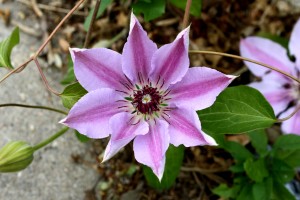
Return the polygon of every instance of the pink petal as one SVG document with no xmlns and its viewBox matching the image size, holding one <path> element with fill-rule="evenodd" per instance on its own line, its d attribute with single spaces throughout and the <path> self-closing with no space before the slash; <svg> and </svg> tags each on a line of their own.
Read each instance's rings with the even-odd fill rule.
<svg viewBox="0 0 300 200">
<path fill-rule="evenodd" d="M 182 108 L 177 108 L 167 113 L 171 116 L 168 120 L 170 124 L 169 127 L 170 139 L 170 143 L 176 146 L 178 146 L 182 144 L 187 147 L 193 146 L 204 145 L 216 145 L 216 143 L 214 139 L 208 135 L 204 133 L 201 129 L 201 124 L 196 112 L 194 110 Z"/>
<path fill-rule="evenodd" d="M 78 51 L 82 52 L 88 50 L 85 48 L 81 48 L 83 49 L 77 48 L 70 48 L 69 46 L 69 50 L 73 63 L 75 61 L 75 57 L 74 52 L 80 52 Z"/>
<path fill-rule="evenodd" d="M 72 108 L 69 113 L 67 117 L 60 122 L 71 128 L 78 130 L 80 133 L 85 135 L 91 138 L 103 138 L 109 136 L 109 119 L 114 115 L 121 111 L 117 108 L 120 104 L 115 101 L 122 99 L 122 97 L 112 89 L 104 88 L 105 89 L 100 89 L 92 91 L 87 94 L 80 99 Z"/>
<path fill-rule="evenodd" d="M 127 83 L 127 81 L 121 70 L 121 55 L 114 51 L 104 48 L 96 48 L 94 49 L 71 49 L 71 55 L 73 58 L 74 66 L 74 70 L 76 77 L 80 83 L 86 90 L 90 91 L 102 88 L 109 88 L 122 90 L 127 89 L 121 83 Z"/>
<path fill-rule="evenodd" d="M 157 119 L 155 124 L 150 124 L 149 129 L 149 133 L 145 135 L 140 135 L 135 137 L 134 144 L 134 151 L 135 157 L 137 161 L 150 167 L 159 180 L 161 180 L 163 175 L 165 163 L 165 154 L 168 148 L 169 144 L 169 140 L 168 123 Z"/>
<path fill-rule="evenodd" d="M 132 114 L 127 113 L 123 112 L 115 115 L 111 118 L 109 122 L 111 137 L 104 154 L 103 162 L 109 159 L 114 156 L 117 152 L 131 141 L 137 135 L 143 135 L 149 132 L 149 128 L 148 124 L 144 120 L 139 122 L 138 124 L 132 125 L 131 119 L 132 115 Z"/>
<path fill-rule="evenodd" d="M 291 95 L 293 90 L 285 88 L 285 85 L 290 84 L 291 86 L 292 82 L 292 81 L 274 72 L 272 72 L 264 76 L 261 82 L 254 82 L 248 85 L 260 91 L 265 97 L 271 105 L 273 108 L 276 115 L 286 109 L 288 105 L 293 99 Z"/>
<path fill-rule="evenodd" d="M 188 51 L 189 39 L 189 27 L 182 31 L 172 43 L 164 45 L 157 50 L 154 55 L 152 61 L 151 74 L 151 78 L 154 83 L 160 80 L 164 82 L 164 86 L 167 87 L 171 84 L 173 84 L 181 80 L 186 73 L 188 69 L 189 65 Z"/>
<path fill-rule="evenodd" d="M 281 128 L 284 133 L 291 134 L 289 133 L 300 135 L 300 111 L 298 111 L 293 117 L 288 120 L 283 122 L 281 126 Z M 284 113 L 280 116 L 283 118 L 286 117 L 291 114 L 291 113 L 295 111 L 296 107 L 294 106 L 289 109 Z"/>
<path fill-rule="evenodd" d="M 295 25 L 291 35 L 289 43 L 289 47 L 290 53 L 296 57 L 296 65 L 300 71 L 300 68 L 300 36 L 300 18 Z"/>
<path fill-rule="evenodd" d="M 195 110 L 200 110 L 208 107 L 212 105 L 216 99 L 216 98 L 230 83 L 235 77 L 235 76 L 226 75 L 216 70 L 205 67 L 195 67 L 188 69 L 188 71 L 181 81 L 170 87 L 171 92 L 170 93 L 171 98 L 170 102 L 175 104 L 179 106 L 189 107 Z"/>
<path fill-rule="evenodd" d="M 151 59 L 154 53 L 157 49 L 156 44 L 151 41 L 133 13 L 131 15 L 130 30 L 129 35 L 123 49 L 122 58 L 122 68 L 124 73 L 134 82 L 139 82 L 139 76 L 145 82 L 148 78 L 151 65 Z"/>
<path fill-rule="evenodd" d="M 240 52 L 242 56 L 248 58 L 267 64 L 284 71 L 292 74 L 294 70 L 294 66 L 292 62 L 288 58 L 286 49 L 280 45 L 268 39 L 263 38 L 259 37 L 248 37 L 245 39 L 241 40 L 240 45 Z M 249 68 L 253 74 L 257 76 L 261 76 L 265 74 L 270 69 L 248 62 L 244 62 Z"/>
</svg>

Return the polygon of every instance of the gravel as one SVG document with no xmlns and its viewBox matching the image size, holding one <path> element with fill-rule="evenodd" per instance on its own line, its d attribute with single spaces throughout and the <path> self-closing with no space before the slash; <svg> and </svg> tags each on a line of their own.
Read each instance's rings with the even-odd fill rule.
<svg viewBox="0 0 300 200">
<path fill-rule="evenodd" d="M 26 169 L 17 173 L 0 174 L 0 200 L 17 200 L 15 199 L 30 200 L 40 199 L 51 200 L 84 199 L 85 191 L 92 189 L 97 182 L 99 175 L 94 169 L 97 163 L 90 153 L 91 145 L 80 143 L 74 136 L 73 131 L 68 131 L 67 133 L 46 147 L 34 153 L 34 162 Z M 0 148 L 9 141 L 20 140 L 26 141 L 30 144 L 34 145 L 45 139 L 59 130 L 64 127 L 57 122 L 65 116 L 61 114 L 48 111 L 13 107 L 0 108 Z M 4 82 L 0 84 L 0 104 L 7 103 L 18 103 L 36 105 L 43 105 L 63 109 L 59 98 L 51 94 L 45 89 L 35 65 L 32 63 L 23 71 L 10 77 Z M 21 33 L 21 42 L 14 50 L 12 54 L 13 65 L 16 66 L 23 62 L 37 49 L 40 44 L 41 40 L 25 34 Z M 45 68 L 45 73 L 51 86 L 60 91 L 64 88 L 58 83 L 62 76 L 58 69 L 51 68 Z M 0 21 L 0 41 L 9 35 L 14 27 L 5 27 L 2 21 Z M 77 154 L 82 156 L 91 165 L 83 164 L 76 164 L 71 157 L 72 154 Z M 0 2 L 0 9 L 5 6 L 14 7 L 13 12 L 16 13 L 18 9 L 25 9 L 19 3 L 9 3 L 2 6 Z M 2 77 L 8 72 L 5 68 L 0 68 L 0 77 Z M 38 22 L 30 21 L 30 25 L 35 26 Z"/>
</svg>

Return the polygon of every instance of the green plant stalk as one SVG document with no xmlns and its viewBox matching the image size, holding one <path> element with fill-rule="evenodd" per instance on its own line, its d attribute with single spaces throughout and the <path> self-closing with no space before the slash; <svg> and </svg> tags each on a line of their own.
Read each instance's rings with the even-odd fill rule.
<svg viewBox="0 0 300 200">
<path fill-rule="evenodd" d="M 14 107 L 12 106 L 17 107 L 31 108 L 36 109 L 42 109 L 51 111 L 67 115 L 67 112 L 57 109 L 45 106 L 37 106 L 33 105 L 19 104 L 13 103 L 10 103 L 6 104 L 0 104 L 0 107 Z"/>
<path fill-rule="evenodd" d="M 58 138 L 59 137 L 63 135 L 63 134 L 70 128 L 66 127 L 62 129 L 50 137 L 38 144 L 33 147 L 34 151 L 36 151 L 43 147 L 47 145 Z"/>
</svg>

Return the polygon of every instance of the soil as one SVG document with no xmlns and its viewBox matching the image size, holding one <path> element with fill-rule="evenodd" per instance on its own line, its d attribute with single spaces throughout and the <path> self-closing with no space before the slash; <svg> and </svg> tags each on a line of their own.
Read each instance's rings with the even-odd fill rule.
<svg viewBox="0 0 300 200">
<path fill-rule="evenodd" d="M 101 156 L 108 141 L 104 140 L 89 141 L 90 148 L 88 153 L 94 158 L 93 163 L 100 177 L 96 185 L 85 191 L 85 200 L 104 199 L 199 199 L 207 200 L 218 199 L 210 190 L 222 183 L 231 184 L 232 176 L 228 169 L 235 162 L 228 153 L 221 149 L 206 146 L 186 148 L 183 167 L 173 187 L 166 191 L 157 191 L 148 186 L 143 176 L 141 167 L 134 159 L 131 144 L 106 163 L 100 165 Z M 201 17 L 190 17 L 191 26 L 190 41 L 190 50 L 209 50 L 239 55 L 239 43 L 242 38 L 263 32 L 289 39 L 294 24 L 300 18 L 300 6 L 296 1 L 246 0 L 242 1 L 226 0 L 203 0 Z M 44 60 L 45 64 L 63 74 L 67 72 L 68 47 L 82 47 L 85 39 L 86 32 L 83 27 L 83 22 L 90 8 L 94 5 L 96 1 L 88 1 L 80 9 L 80 13 L 73 15 L 52 40 L 51 45 L 46 48 L 40 58 Z M 95 21 L 89 47 L 101 46 L 110 48 L 121 53 L 126 40 L 131 6 L 130 1 L 113 1 L 101 17 Z M 172 42 L 181 29 L 184 12 L 170 4 L 166 4 L 166 13 L 157 19 L 147 22 L 140 16 L 139 20 L 151 39 L 160 46 L 167 43 Z M 213 68 L 227 74 L 240 75 L 231 85 L 249 84 L 254 78 L 241 61 L 235 59 L 209 55 L 190 55 L 191 66 L 205 66 Z M 45 38 L 55 27 L 65 14 L 47 9 L 41 9 L 43 16 L 39 18 L 29 5 L 28 9 L 21 10 L 23 16 L 36 18 L 39 23 L 40 36 L 36 36 L 30 33 L 31 37 Z M 47 1 L 40 1 L 40 3 L 68 9 L 76 4 L 70 0 L 58 0 L 51 3 Z M 72 154 L 72 160 L 79 165 L 84 165 L 88 162 L 83 154 Z M 229 138 L 245 145 L 249 144 L 249 139 L 242 134 Z M 270 142 L 280 134 L 277 126 L 269 130 Z M 122 35 L 112 43 L 108 42 L 118 34 Z M 7 24 L 11 24 L 3 13 L 3 19 Z M 14 4 L 21 4 L 17 0 Z M 14 13 L 14 8 L 9 10 Z"/>
</svg>

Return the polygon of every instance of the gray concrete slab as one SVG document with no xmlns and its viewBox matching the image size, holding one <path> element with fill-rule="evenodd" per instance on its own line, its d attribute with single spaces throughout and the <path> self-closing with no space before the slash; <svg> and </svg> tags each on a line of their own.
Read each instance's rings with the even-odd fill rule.
<svg viewBox="0 0 300 200">
<path fill-rule="evenodd" d="M 91 145 L 78 142 L 72 131 L 70 131 L 50 145 L 35 153 L 35 157 L 33 163 L 26 169 L 18 173 L 6 174 L 0 174 L 0 200 L 16 200 L 20 199 L 25 200 L 64 200 L 83 199 L 85 194 L 84 191 L 90 189 L 96 184 L 98 177 L 98 173 L 91 167 L 80 164 L 75 164 L 71 158 L 71 154 L 80 154 L 86 159 L 96 164 L 95 159 L 87 152 Z M 57 122 L 65 116 L 60 114 L 42 110 L 36 110 L 11 107 L 9 108 L 0 108 L 0 148 L 9 141 L 18 140 L 23 140 L 28 142 L 33 145 L 45 139 L 64 127 Z M 58 108 L 62 108 L 60 99 L 46 91 L 36 68 L 34 64 L 30 64 L 25 70 L 18 74 L 12 76 L 0 85 L 0 104 L 5 103 L 18 103 L 38 105 L 45 105 Z M 13 52 L 12 59 L 15 66 L 25 61 L 37 48 L 41 41 L 28 35 L 21 33 L 21 42 Z M 49 81 L 52 86 L 60 91 L 63 87 L 58 84 L 62 74 L 55 69 L 48 68 L 44 70 Z M 13 27 L 6 28 L 0 20 L 0 41 L 11 33 Z M 3 77 L 8 71 L 0 67 L 0 77 Z M 14 12 L 22 8 L 17 4 L 17 8 L 12 10 Z M 31 26 L 38 22 L 31 21 Z M 10 3 L 13 6 L 18 3 Z"/>
</svg>

